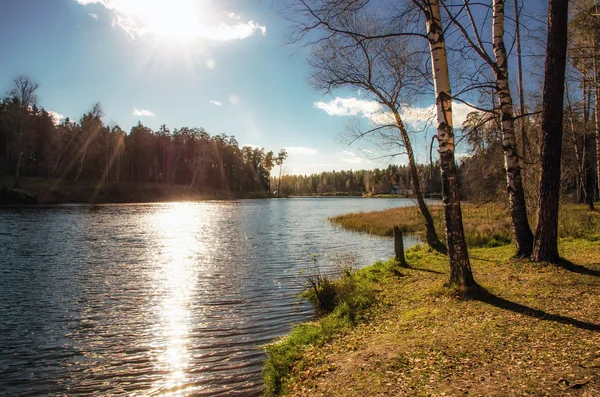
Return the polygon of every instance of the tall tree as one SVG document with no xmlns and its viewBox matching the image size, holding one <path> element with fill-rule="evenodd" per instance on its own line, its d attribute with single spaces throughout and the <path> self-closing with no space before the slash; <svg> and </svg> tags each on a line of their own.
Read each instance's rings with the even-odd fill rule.
<svg viewBox="0 0 600 397">
<path fill-rule="evenodd" d="M 282 170 L 284 161 L 286 160 L 288 156 L 287 152 L 285 148 L 282 148 L 279 152 L 277 157 L 275 159 L 275 163 L 279 166 L 279 170 L 278 187 L 277 196 L 280 197 L 281 182 L 282 176 Z"/>
<path fill-rule="evenodd" d="M 514 238 L 517 249 L 516 256 L 521 257 L 527 257 L 532 253 L 533 237 L 527 215 L 527 211 L 521 173 L 521 157 L 518 152 L 515 125 L 514 108 L 509 81 L 508 66 L 508 55 L 504 41 L 505 29 L 505 0 L 492 0 L 491 9 L 493 17 L 491 27 L 494 58 L 488 54 L 484 46 L 479 29 L 475 23 L 469 0 L 464 0 L 464 4 L 459 13 L 454 15 L 444 1 L 441 2 L 451 21 L 461 32 L 474 54 L 481 58 L 495 76 L 495 84 L 494 89 L 498 98 L 502 129 L 502 143 L 506 173 L 506 188 L 508 193 Z M 470 35 L 459 19 L 461 13 L 465 13 L 470 21 L 472 35 Z M 487 4 L 482 6 L 488 8 Z"/>
<path fill-rule="evenodd" d="M 439 0 L 414 1 L 425 15 L 427 38 L 430 48 L 437 112 L 437 136 L 442 178 L 442 195 L 447 244 L 451 271 L 449 284 L 466 289 L 474 286 L 475 282 L 473 277 L 463 228 L 458 179 L 454 153 L 455 149 L 452 113 L 452 100 L 445 41 L 440 12 Z"/>
<path fill-rule="evenodd" d="M 548 32 L 546 48 L 545 75 L 543 94 L 540 155 L 541 169 L 536 230 L 532 257 L 533 261 L 545 261 L 555 263 L 559 261 L 558 246 L 558 219 L 560 184 L 560 174 L 563 126 L 563 105 L 567 42 L 568 0 L 549 0 L 548 19 Z"/>
<path fill-rule="evenodd" d="M 581 163 L 580 177 L 584 200 L 590 208 L 594 207 L 595 191 L 598 187 L 597 172 L 600 168 L 594 167 L 594 160 L 597 156 L 600 149 L 600 141 L 598 137 L 600 133 L 600 118 L 597 111 L 600 107 L 600 95 L 598 95 L 598 69 L 600 57 L 600 48 L 598 44 L 600 37 L 600 23 L 599 2 L 595 0 L 579 0 L 573 2 L 573 16 L 569 23 L 570 46 L 569 51 L 571 66 L 577 70 L 581 87 L 581 106 L 583 134 L 580 163 Z M 593 127 L 589 126 L 592 92 L 595 100 L 593 123 Z"/>
<path fill-rule="evenodd" d="M 20 186 L 20 174 L 22 161 L 24 154 L 24 142 L 25 136 L 29 127 L 31 107 L 37 104 L 37 99 L 36 92 L 40 85 L 32 81 L 29 77 L 24 76 L 20 76 L 14 80 L 14 87 L 8 94 L 16 100 L 17 106 L 15 109 L 16 113 L 14 119 L 15 123 L 14 127 L 16 138 L 16 151 L 17 157 L 15 169 L 15 182 L 14 187 L 17 188 Z"/>
<path fill-rule="evenodd" d="M 340 9 L 335 18 L 322 25 L 321 30 L 326 38 L 317 43 L 308 61 L 312 68 L 311 82 L 315 88 L 330 92 L 335 89 L 350 87 L 362 90 L 373 98 L 381 107 L 382 112 L 372 117 L 375 127 L 368 129 L 362 129 L 356 132 L 357 139 L 372 135 L 391 141 L 400 145 L 392 147 L 396 150 L 401 150 L 407 155 L 411 180 L 418 206 L 425 222 L 427 243 L 434 249 L 446 253 L 446 247 L 439 240 L 430 211 L 425 202 L 423 186 L 418 173 L 413 147 L 408 129 L 401 114 L 402 108 L 408 107 L 411 100 L 423 92 L 427 82 L 423 77 L 420 68 L 424 59 L 423 52 L 411 48 L 411 43 L 399 36 L 385 37 L 384 31 L 372 16 L 361 15 L 351 12 L 344 12 Z M 376 40 L 364 40 L 363 36 L 379 36 L 383 36 Z M 323 18 L 318 11 L 311 10 L 316 19 Z M 389 129 L 394 131 L 390 138 L 383 132 Z M 336 191 L 343 190 L 336 187 Z"/>
<path fill-rule="evenodd" d="M 95 103 L 91 110 L 83 116 L 80 123 L 81 127 L 81 135 L 83 142 L 80 148 L 80 159 L 75 178 L 76 182 L 78 180 L 83 170 L 86 156 L 91 143 L 101 131 L 103 127 L 103 124 L 101 119 L 104 115 L 100 103 Z"/>
<path fill-rule="evenodd" d="M 465 290 L 475 285 L 472 273 L 463 229 L 460 202 L 457 169 L 454 156 L 454 138 L 450 84 L 447 56 L 438 0 L 415 0 L 404 2 L 404 8 L 393 6 L 386 7 L 387 3 L 370 4 L 369 0 L 361 1 L 351 1 L 325 0 L 310 2 L 311 6 L 307 7 L 309 0 L 296 0 L 316 19 L 308 23 L 299 22 L 300 27 L 300 38 L 305 38 L 308 32 L 323 25 L 327 26 L 331 17 L 335 17 L 339 8 L 345 12 L 364 10 L 377 18 L 372 23 L 378 23 L 385 27 L 384 31 L 374 34 L 367 32 L 357 35 L 361 41 L 379 40 L 388 37 L 401 37 L 405 40 L 412 38 L 425 38 L 429 45 L 428 49 L 432 60 L 432 71 L 436 103 L 438 127 L 437 131 L 438 149 L 442 172 L 444 214 L 446 237 L 451 271 L 449 284 Z M 417 30 L 415 23 L 422 16 L 425 20 L 426 33 Z M 413 44 L 422 51 L 428 51 L 424 41 Z M 343 28 L 329 34 L 333 36 L 348 31 Z M 322 13 L 312 13 L 316 9 L 321 9 Z M 372 179 L 377 180 L 376 176 Z"/>
</svg>

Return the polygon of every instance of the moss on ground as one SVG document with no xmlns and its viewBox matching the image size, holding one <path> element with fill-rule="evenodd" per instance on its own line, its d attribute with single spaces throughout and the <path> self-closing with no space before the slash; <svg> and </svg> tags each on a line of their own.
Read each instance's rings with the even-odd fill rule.
<svg viewBox="0 0 600 397">
<path fill-rule="evenodd" d="M 384 277 L 374 277 L 372 286 L 376 298 L 372 305 L 358 316 L 354 324 L 340 320 L 334 330 L 328 329 L 332 317 L 296 328 L 311 327 L 327 330 L 296 344 L 285 374 L 280 379 L 278 393 L 293 396 L 481 395 L 485 396 L 558 395 L 600 396 L 600 243 L 595 239 L 566 238 L 560 241 L 560 253 L 567 260 L 560 266 L 511 259 L 515 249 L 511 246 L 470 249 L 474 277 L 483 289 L 467 300 L 444 287 L 448 269 L 447 258 L 420 245 L 407 251 L 408 269 L 401 269 L 402 276 L 387 270 Z M 277 349 L 290 343 L 289 337 L 276 343 Z M 270 350 L 271 359 L 277 356 L 277 350 Z"/>
</svg>

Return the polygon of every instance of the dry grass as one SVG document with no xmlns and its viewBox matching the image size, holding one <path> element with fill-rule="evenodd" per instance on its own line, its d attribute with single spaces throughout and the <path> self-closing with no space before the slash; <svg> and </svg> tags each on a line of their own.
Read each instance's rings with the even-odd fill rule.
<svg viewBox="0 0 600 397">
<path fill-rule="evenodd" d="M 484 289 L 471 299 L 459 299 L 443 286 L 447 278 L 447 258 L 420 247 L 407 252 L 410 269 L 403 270 L 404 276 L 384 279 L 378 284 L 377 304 L 367 311 L 366 319 L 355 328 L 346 330 L 323 346 L 307 346 L 284 383 L 289 396 L 404 396 L 479 395 L 483 396 L 562 395 L 600 396 L 600 243 L 586 240 L 562 240 L 560 246 L 560 253 L 573 263 L 567 263 L 562 267 L 512 260 L 513 249 L 509 246 L 471 250 L 472 265 L 476 279 Z"/>
<path fill-rule="evenodd" d="M 508 208 L 499 204 L 490 203 L 481 205 L 469 204 L 462 204 L 463 216 L 463 222 L 467 244 L 472 247 L 491 247 L 509 244 L 512 240 L 512 228 Z M 412 233 L 424 233 L 425 229 L 422 216 L 417 207 L 400 207 L 387 210 L 365 213 L 352 213 L 331 218 L 331 221 L 347 229 L 379 235 L 392 235 L 394 226 L 398 226 L 402 231 Z M 592 241 L 600 239 L 600 213 L 588 211 L 586 206 L 570 204 L 562 207 L 559 218 L 559 233 L 561 237 L 584 238 Z M 443 215 L 441 206 L 434 206 L 430 208 L 440 240 L 444 242 Z M 529 220 L 533 228 L 534 222 Z"/>
</svg>

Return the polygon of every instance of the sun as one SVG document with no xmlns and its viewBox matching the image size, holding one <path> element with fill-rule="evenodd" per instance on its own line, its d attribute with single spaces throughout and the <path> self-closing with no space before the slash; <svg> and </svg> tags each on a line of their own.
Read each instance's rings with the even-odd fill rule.
<svg viewBox="0 0 600 397">
<path fill-rule="evenodd" d="M 130 33 L 134 33 L 140 36 L 150 34 L 164 38 L 182 40 L 202 36 L 205 29 L 205 23 L 211 19 L 212 10 L 208 1 L 190 0 L 120 0 L 115 8 L 117 12 L 115 23 Z"/>
<path fill-rule="evenodd" d="M 175 39 L 186 39 L 195 37 L 200 35 L 202 27 L 201 12 L 208 13 L 207 7 L 203 10 L 200 9 L 200 2 L 193 0 L 172 0 L 167 2 L 161 1 L 150 1 L 144 9 L 144 12 L 147 23 L 148 32 L 163 37 Z"/>
</svg>

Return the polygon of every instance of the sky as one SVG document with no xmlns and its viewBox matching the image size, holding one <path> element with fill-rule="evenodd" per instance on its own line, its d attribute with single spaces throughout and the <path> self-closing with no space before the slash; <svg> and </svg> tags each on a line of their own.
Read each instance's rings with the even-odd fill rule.
<svg viewBox="0 0 600 397">
<path fill-rule="evenodd" d="M 369 169 L 388 166 L 390 158 L 376 159 L 380 154 L 367 144 L 348 146 L 343 138 L 349 122 L 358 119 L 373 119 L 380 108 L 358 91 L 342 91 L 327 95 L 313 90 L 306 81 L 310 70 L 306 60 L 307 47 L 285 44 L 291 27 L 270 1 L 218 0 L 0 0 L 2 11 L 0 15 L 0 93 L 9 92 L 16 76 L 25 75 L 39 83 L 39 104 L 57 115 L 77 120 L 96 103 L 101 102 L 105 115 L 103 121 L 110 126 L 117 124 L 127 131 L 139 121 L 156 131 L 163 124 L 172 129 L 184 127 L 202 127 L 211 135 L 222 134 L 233 135 L 240 144 L 257 146 L 276 152 L 285 147 L 289 155 L 283 172 L 295 174 L 347 169 Z M 404 114 L 407 121 L 422 122 L 429 117 L 431 109 L 424 105 L 424 109 L 406 109 Z M 425 163 L 429 155 L 424 136 L 417 148 L 417 159 Z M 457 107 L 455 125 L 465 118 L 468 109 Z M 407 164 L 401 155 L 391 161 L 396 164 Z"/>
</svg>

